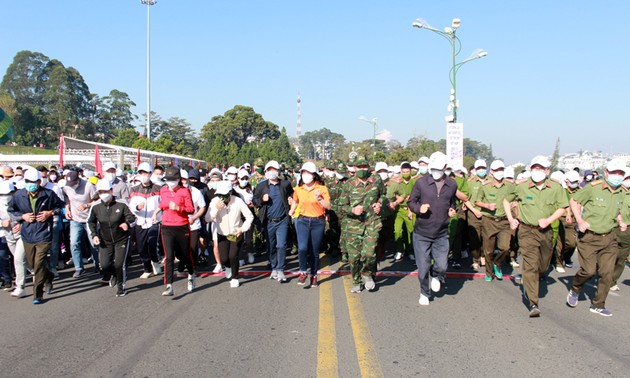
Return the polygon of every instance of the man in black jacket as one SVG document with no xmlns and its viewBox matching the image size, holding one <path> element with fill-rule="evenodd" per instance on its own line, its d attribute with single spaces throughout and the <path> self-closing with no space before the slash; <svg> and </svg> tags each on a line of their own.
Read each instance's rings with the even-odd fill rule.
<svg viewBox="0 0 630 378">
<path fill-rule="evenodd" d="M 53 215 L 58 215 L 66 204 L 52 191 L 40 186 L 41 176 L 37 170 L 29 169 L 24 173 L 25 188 L 17 191 L 9 203 L 8 211 L 13 221 L 20 223 L 20 230 L 27 263 L 35 271 L 34 288 L 34 297 L 33 304 L 39 304 L 43 302 L 43 293 L 51 294 L 54 275 L 47 267 L 47 257 L 52 241 Z"/>
<path fill-rule="evenodd" d="M 278 282 L 286 282 L 286 278 L 284 273 L 286 253 L 286 245 L 289 226 L 289 221 L 288 214 L 290 207 L 288 200 L 293 194 L 293 190 L 290 181 L 279 179 L 280 166 L 277 161 L 271 160 L 265 165 L 265 174 L 267 179 L 260 182 L 255 188 L 253 200 L 254 205 L 258 210 L 258 216 L 262 223 L 267 242 L 267 248 L 272 271 L 270 278 L 278 280 Z"/>
<path fill-rule="evenodd" d="M 114 198 L 111 183 L 106 179 L 98 181 L 97 190 L 101 201 L 91 207 L 88 217 L 88 224 L 94 245 L 99 247 L 101 268 L 104 274 L 104 279 L 110 278 L 110 287 L 117 286 L 117 298 L 126 295 L 126 267 L 125 263 L 127 251 L 127 245 L 129 238 L 129 230 L 136 218 L 131 212 L 127 204 Z M 97 234 L 97 222 L 101 228 Z"/>
</svg>

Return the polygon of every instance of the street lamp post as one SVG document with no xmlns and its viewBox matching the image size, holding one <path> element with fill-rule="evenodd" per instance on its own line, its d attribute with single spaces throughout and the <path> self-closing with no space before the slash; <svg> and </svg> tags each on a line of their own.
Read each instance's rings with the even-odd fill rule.
<svg viewBox="0 0 630 378">
<path fill-rule="evenodd" d="M 449 101 L 448 111 L 453 113 L 449 118 L 449 122 L 456 123 L 457 121 L 457 113 L 459 105 L 459 101 L 457 98 L 457 89 L 456 78 L 457 72 L 462 65 L 472 60 L 478 59 L 487 56 L 487 52 L 481 49 L 476 50 L 466 59 L 457 64 L 456 58 L 461 50 L 461 42 L 456 35 L 456 32 L 460 25 L 460 19 L 454 17 L 451 27 L 445 27 L 443 31 L 436 29 L 423 19 L 416 19 L 412 24 L 413 27 L 429 30 L 439 35 L 448 40 L 452 48 L 452 66 L 449 73 L 449 77 L 451 84 L 450 103 Z"/>
<path fill-rule="evenodd" d="M 360 116 L 358 119 L 368 123 L 372 124 L 373 128 L 373 145 L 372 143 L 373 149 L 373 154 L 375 157 L 376 153 L 376 131 L 378 120 L 379 119 L 375 117 L 371 119 L 371 120 L 364 116 Z"/>
<path fill-rule="evenodd" d="M 141 4 L 147 5 L 147 99 L 146 122 L 146 132 L 147 138 L 150 143 L 151 140 L 151 133 L 150 94 L 150 7 L 158 2 L 155 0 L 140 0 Z"/>
</svg>

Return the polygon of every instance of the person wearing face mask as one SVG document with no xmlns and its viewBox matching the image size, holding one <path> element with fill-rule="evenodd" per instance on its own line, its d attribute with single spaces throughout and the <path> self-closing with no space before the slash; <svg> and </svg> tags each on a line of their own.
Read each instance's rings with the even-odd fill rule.
<svg viewBox="0 0 630 378">
<path fill-rule="evenodd" d="M 413 234 L 413 243 L 418 269 L 418 278 L 420 285 L 420 293 L 419 304 L 423 306 L 429 305 L 431 291 L 437 293 L 445 279 L 445 275 L 448 265 L 448 256 L 449 244 L 448 231 L 449 219 L 455 216 L 457 184 L 451 177 L 447 177 L 444 173 L 447 163 L 447 156 L 439 151 L 432 154 L 429 159 L 429 174 L 417 180 L 408 199 L 408 207 L 416 216 Z"/>
<path fill-rule="evenodd" d="M 234 186 L 238 186 L 238 176 L 237 178 L 238 173 L 238 169 L 234 166 L 230 166 L 226 171 L 226 175 L 227 181 L 229 181 Z"/>
<path fill-rule="evenodd" d="M 55 275 L 55 279 L 59 277 L 57 270 L 59 268 L 63 269 L 63 264 L 59 265 L 59 257 L 61 253 L 60 242 L 62 235 L 62 228 L 63 230 L 61 215 L 55 215 L 53 218 L 53 230 L 52 228 L 53 238 L 51 247 L 49 260 L 51 272 Z M 62 189 L 53 181 L 49 180 L 49 170 L 44 166 L 38 166 L 36 169 L 40 172 L 41 178 L 41 186 L 54 192 L 60 199 L 64 200 L 64 195 Z"/>
<path fill-rule="evenodd" d="M 199 219 L 201 223 L 201 228 L 199 231 L 199 247 L 196 254 L 197 258 L 196 265 L 207 265 L 207 241 L 209 240 L 208 227 L 205 220 L 205 216 L 209 208 L 206 206 Z M 211 200 L 210 189 L 206 183 L 205 184 L 201 178 L 203 170 L 191 168 L 188 172 L 189 179 L 188 180 L 190 186 L 199 190 L 206 204 L 209 204 Z"/>
<path fill-rule="evenodd" d="M 163 167 L 159 165 L 155 165 L 155 166 L 151 175 L 151 182 L 152 182 L 156 185 L 160 186 L 160 187 L 164 185 L 164 180 L 163 182 L 164 174 L 164 169 Z"/>
<path fill-rule="evenodd" d="M 327 244 L 327 248 L 326 253 L 332 257 L 336 257 L 340 255 L 340 243 L 341 231 L 338 214 L 332 206 L 334 202 L 333 196 L 339 193 L 340 188 L 338 184 L 337 173 L 337 163 L 333 160 L 327 160 L 323 167 L 323 175 L 322 177 L 324 184 L 328 190 L 331 198 L 331 209 L 326 211 L 326 219 L 328 223 L 328 227 L 325 231 L 324 239 Z"/>
<path fill-rule="evenodd" d="M 113 189 L 113 193 L 116 198 L 121 201 L 128 203 L 130 196 L 130 192 L 129 188 L 124 181 L 119 178 L 116 174 L 117 170 L 115 165 L 111 162 L 107 162 L 103 165 L 104 179 L 109 180 L 111 184 Z"/>
<path fill-rule="evenodd" d="M 166 288 L 162 296 L 174 296 L 173 281 L 175 256 L 185 265 L 188 271 L 187 291 L 191 292 L 195 289 L 196 281 L 191 249 L 191 235 L 189 219 L 189 215 L 194 213 L 194 207 L 190 190 L 182 186 L 180 169 L 176 167 L 168 167 L 165 172 L 166 185 L 160 189 L 160 203 L 152 217 L 152 222 L 157 222 L 158 215 L 162 212 L 162 221 L 161 234 L 165 253 L 164 274 L 164 281 Z"/>
<path fill-rule="evenodd" d="M 117 200 L 113 194 L 111 183 L 108 179 L 100 179 L 96 187 L 100 201 L 90 208 L 87 222 L 92 236 L 92 241 L 99 249 L 99 259 L 104 276 L 109 282 L 109 287 L 117 287 L 116 297 L 126 296 L 126 269 L 127 247 L 130 236 L 129 231 L 136 219 L 126 203 Z"/>
<path fill-rule="evenodd" d="M 626 227 L 622 232 L 621 227 L 615 229 L 617 239 L 618 249 L 612 280 L 612 285 L 609 291 L 621 291 L 617 283 L 623 272 L 629 255 L 630 255 L 630 231 L 627 227 L 630 222 L 630 168 L 625 167 L 624 179 L 621 186 L 622 190 L 622 202 L 619 217 L 620 223 L 626 224 Z"/>
<path fill-rule="evenodd" d="M 365 158 L 360 158 L 355 161 L 356 171 L 355 177 L 350 179 L 344 184 L 340 199 L 340 207 L 345 219 L 341 229 L 346 240 L 345 244 L 351 269 L 352 279 L 351 293 L 360 293 L 364 288 L 372 292 L 376 286 L 373 277 L 376 265 L 376 249 L 380 231 L 382 227 L 382 207 L 388 204 L 386 191 L 381 179 L 370 175 L 369 164 Z"/>
<path fill-rule="evenodd" d="M 260 182 L 265 179 L 264 165 L 265 165 L 262 159 L 258 157 L 255 161 L 250 179 L 250 184 L 252 188 L 255 188 L 258 184 Z"/>
<path fill-rule="evenodd" d="M 513 190 L 503 199 L 503 207 L 510 224 L 512 230 L 518 229 L 518 239 L 519 249 L 523 257 L 522 272 L 522 283 L 524 290 L 524 294 L 528 301 L 529 317 L 539 317 L 541 313 L 539 306 L 539 284 L 545 277 L 553 253 L 552 246 L 553 235 L 550 225 L 555 220 L 564 215 L 569 203 L 561 185 L 547 179 L 551 162 L 545 156 L 537 156 L 532 159 L 530 166 L 531 177 L 528 179 L 513 186 Z M 513 217 L 511 202 L 516 202 L 518 218 Z"/>
<path fill-rule="evenodd" d="M 396 217 L 396 212 L 394 211 L 394 207 L 389 200 L 387 206 L 383 207 L 381 216 L 382 222 L 382 227 L 379 233 L 379 239 L 377 244 L 376 257 L 376 262 L 384 261 L 387 252 L 395 253 L 394 230 L 394 225 Z M 385 188 L 386 193 L 395 182 L 390 179 L 389 171 L 390 167 L 384 162 L 378 162 L 375 166 L 375 172 L 379 177 Z M 376 272 L 378 265 L 374 269 Z"/>
<path fill-rule="evenodd" d="M 469 250 L 472 255 L 472 269 L 477 272 L 481 267 L 485 265 L 485 259 L 482 255 L 482 213 L 480 208 L 474 204 L 479 200 L 481 187 L 485 183 L 487 176 L 487 165 L 484 159 L 477 159 L 474 164 L 474 173 L 468 181 L 469 191 L 469 200 L 473 207 L 467 207 L 468 234 Z"/>
<path fill-rule="evenodd" d="M 428 168 L 429 162 L 429 158 L 426 156 L 422 156 L 418 161 L 418 172 L 416 178 L 415 176 L 416 179 L 424 176 L 430 173 Z"/>
<path fill-rule="evenodd" d="M 505 258 L 509 255 L 510 249 L 510 242 L 513 234 L 503 208 L 503 200 L 513 189 L 511 183 L 504 180 L 504 175 L 505 165 L 501 160 L 496 160 L 491 163 L 490 167 L 491 171 L 489 179 L 485 181 L 481 188 L 479 198 L 475 205 L 480 207 L 483 214 L 482 219 L 482 243 L 486 264 L 485 268 L 486 274 L 485 281 L 491 281 L 494 279 L 503 280 L 502 265 Z M 496 245 L 498 252 L 496 258 L 494 255 Z"/>
<path fill-rule="evenodd" d="M 286 277 L 284 273 L 286 256 L 286 246 L 289 227 L 289 219 L 288 215 L 290 208 L 289 199 L 293 194 L 293 188 L 288 180 L 282 180 L 279 178 L 280 166 L 277 161 L 271 160 L 265 166 L 265 174 L 268 179 L 259 183 L 254 190 L 253 202 L 258 210 L 258 216 L 262 223 L 267 242 L 268 254 L 272 270 L 270 278 L 278 280 L 278 282 L 286 282 Z"/>
<path fill-rule="evenodd" d="M 8 212 L 8 206 L 16 190 L 13 184 L 9 180 L 0 182 L 0 218 L 1 224 L 0 231 L 0 235 L 6 242 L 8 249 L 13 256 L 13 260 L 15 275 L 16 288 L 11 292 L 11 296 L 17 298 L 22 298 L 28 295 L 25 290 L 25 278 L 27 274 L 24 246 L 21 240 L 20 229 L 20 224 L 11 218 Z M 5 279 L 4 286 L 5 290 L 11 287 L 11 278 L 9 275 L 8 283 Z M 7 257 L 7 264 L 9 259 Z"/>
<path fill-rule="evenodd" d="M 207 223 L 207 228 L 206 232 L 208 236 L 209 244 L 208 249 L 211 243 L 213 254 L 216 264 L 212 272 L 212 273 L 217 274 L 223 272 L 223 266 L 222 266 L 216 238 L 212 229 L 212 223 Z M 210 180 L 208 183 L 208 189 L 209 187 L 208 195 L 209 199 L 208 204 L 215 197 L 217 188 L 219 183 L 224 180 L 221 172 L 218 168 L 213 168 L 209 174 Z M 207 218 L 207 211 L 205 218 Z"/>
<path fill-rule="evenodd" d="M 341 262 L 345 264 L 348 260 L 347 238 L 342 238 L 342 233 L 343 225 L 345 221 L 344 212 L 341 206 L 341 195 L 343 191 L 343 187 L 348 178 L 347 177 L 346 165 L 338 161 L 335 174 L 336 179 L 334 183 L 327 187 L 331 198 L 331 208 L 330 212 L 334 214 L 332 219 L 336 216 L 338 220 L 339 229 L 338 230 L 338 252 L 341 256 Z"/>
<path fill-rule="evenodd" d="M 621 204 L 625 201 L 622 185 L 627 167 L 622 159 L 613 159 L 607 163 L 603 181 L 594 181 L 572 195 L 570 203 L 579 231 L 577 246 L 580 263 L 580 268 L 573 278 L 571 288 L 567 296 L 567 304 L 571 307 L 577 307 L 579 295 L 583 287 L 593 276 L 598 275 L 596 293 L 591 302 L 590 311 L 597 314 L 608 317 L 613 315 L 605 306 L 606 299 L 613 282 L 613 276 L 619 248 L 617 238 L 617 233 L 612 231 L 619 225 L 619 232 L 626 232 L 627 224 L 620 215 Z"/>
<path fill-rule="evenodd" d="M 593 171 L 589 170 L 585 170 L 583 175 L 583 179 L 581 183 L 580 184 L 581 187 L 584 187 L 589 183 L 593 181 L 594 181 L 594 175 Z"/>
<path fill-rule="evenodd" d="M 194 266 L 199 260 L 199 241 L 201 234 L 202 225 L 201 218 L 206 212 L 207 205 L 203 196 L 200 190 L 190 184 L 188 171 L 182 169 L 180 170 L 181 180 L 181 185 L 185 188 L 189 189 L 191 193 L 191 196 L 194 207 L 194 211 L 189 217 L 191 236 L 191 244 L 190 244 L 192 259 Z M 185 276 L 184 269 L 184 264 L 180 261 L 177 271 L 178 276 Z"/>
<path fill-rule="evenodd" d="M 299 204 L 300 208 L 299 215 L 295 221 L 298 243 L 299 274 L 298 285 L 306 285 L 310 276 L 310 287 L 318 287 L 317 272 L 319 268 L 319 257 L 320 247 L 324 234 L 326 222 L 325 215 L 327 210 L 331 208 L 329 192 L 318 174 L 315 164 L 307 161 L 301 168 L 301 183 L 294 189 L 293 200 L 288 216 L 292 216 Z M 307 269 L 310 265 L 310 275 Z"/>
<path fill-rule="evenodd" d="M 576 248 L 577 244 L 577 234 L 575 228 L 575 222 L 570 206 L 566 211 L 566 215 L 559 219 L 558 235 L 555 248 L 556 270 L 559 273 L 566 273 L 565 267 L 570 269 L 573 265 L 571 259 Z M 571 170 L 562 175 L 562 182 L 567 198 L 570 199 L 575 192 L 581 189 L 579 182 L 580 178 L 578 172 Z"/>
<path fill-rule="evenodd" d="M 161 186 L 156 184 L 151 180 L 152 174 L 152 170 L 149 163 L 143 162 L 137 168 L 138 173 L 136 177 L 140 182 L 140 185 L 133 187 L 130 194 L 129 207 L 132 213 L 137 219 L 134 229 L 136 237 L 136 243 L 138 251 L 143 267 L 143 272 L 140 277 L 142 279 L 147 279 L 152 276 L 161 274 L 162 270 L 159 263 L 159 256 L 163 255 L 159 239 L 160 235 L 160 229 L 161 213 L 156 218 L 154 223 L 153 219 L 153 215 L 159 207 Z"/>
<path fill-rule="evenodd" d="M 85 272 L 82 254 L 84 240 L 89 231 L 87 224 L 87 220 L 89 208 L 97 201 L 97 193 L 94 185 L 87 181 L 80 178 L 77 171 L 71 169 L 66 175 L 66 183 L 63 189 L 66 205 L 65 218 L 70 221 L 70 247 L 75 270 L 72 278 L 80 278 Z M 86 247 L 89 249 L 95 263 L 94 269 L 96 274 L 100 272 L 97 249 L 91 244 L 92 238 L 86 237 L 90 245 Z"/>
<path fill-rule="evenodd" d="M 404 161 L 401 165 L 401 181 L 394 183 L 387 188 L 387 197 L 390 203 L 391 209 L 395 211 L 394 230 L 394 236 L 396 251 L 394 258 L 395 261 L 400 261 L 407 255 L 412 261 L 416 259 L 413 252 L 412 236 L 415 220 L 414 214 L 408 209 L 407 202 L 417 179 L 413 178 L 411 172 L 411 164 Z"/>
<path fill-rule="evenodd" d="M 248 207 L 253 214 L 255 208 L 253 204 L 253 191 L 249 181 L 250 178 L 247 169 L 240 169 L 237 175 L 238 181 L 238 186 L 233 189 Z M 244 257 L 247 256 L 247 260 L 249 264 L 253 264 L 255 260 L 253 240 L 253 235 L 255 227 L 251 227 L 244 233 L 243 242 L 240 250 L 239 261 L 240 266 L 244 266 Z M 254 219 L 255 224 L 256 219 Z"/>
<path fill-rule="evenodd" d="M 64 206 L 64 202 L 52 191 L 40 186 L 41 178 L 40 173 L 34 169 L 27 169 L 24 175 L 25 188 L 17 191 L 9 203 L 7 211 L 13 220 L 17 221 L 20 225 L 21 240 L 23 242 L 27 265 L 34 270 L 34 297 L 33 304 L 39 304 L 43 302 L 43 293 L 51 294 L 54 276 L 47 266 L 47 257 L 52 241 L 52 216 L 60 213 Z"/>
</svg>

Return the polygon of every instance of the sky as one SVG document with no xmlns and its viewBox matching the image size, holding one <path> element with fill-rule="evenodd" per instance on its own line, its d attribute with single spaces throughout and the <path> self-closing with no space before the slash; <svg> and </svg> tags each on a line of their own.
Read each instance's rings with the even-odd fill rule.
<svg viewBox="0 0 630 378">
<path fill-rule="evenodd" d="M 598 2 L 581 0 L 483 1 L 358 0 L 276 1 L 159 0 L 151 9 L 151 109 L 163 118 L 178 117 L 186 119 L 196 130 L 236 105 L 251 106 L 267 120 L 285 128 L 290 137 L 296 134 L 298 91 L 302 99 L 302 133 L 327 127 L 353 141 L 372 139 L 373 127 L 358 117 L 378 118 L 377 131 L 405 144 L 412 136 L 424 136 L 435 140 L 445 138 L 450 89 L 449 72 L 452 60 L 450 43 L 433 32 L 411 27 L 415 18 L 423 18 L 438 30 L 450 25 L 453 18 L 462 19 L 457 34 L 463 45 L 457 61 L 465 60 L 477 47 L 489 52 L 487 57 L 466 63 L 457 75 L 458 120 L 464 124 L 464 136 L 493 146 L 494 154 L 509 164 L 529 161 L 535 154 L 551 155 L 559 137 L 561 154 L 585 150 L 621 153 L 630 152 L 630 123 L 626 114 L 630 97 L 630 48 L 630 29 L 625 25 L 630 12 L 630 0 L 613 0 Z M 137 106 L 133 109 L 141 125 L 146 108 L 146 67 L 147 7 L 138 0 L 87 1 L 83 0 L 0 0 L 3 16 L 0 31 L 0 71 L 3 75 L 19 50 L 37 51 L 79 70 L 92 92 L 105 97 L 113 88 L 127 93 Z"/>
</svg>

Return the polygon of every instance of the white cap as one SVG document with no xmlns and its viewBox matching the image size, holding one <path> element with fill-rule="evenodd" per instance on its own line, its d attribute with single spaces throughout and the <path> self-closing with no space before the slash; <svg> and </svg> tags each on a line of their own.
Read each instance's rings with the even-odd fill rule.
<svg viewBox="0 0 630 378">
<path fill-rule="evenodd" d="M 514 179 L 515 173 L 514 168 L 512 167 L 505 167 L 504 172 L 504 177 Z"/>
<path fill-rule="evenodd" d="M 312 162 L 306 162 L 301 166 L 300 171 L 306 171 L 312 173 L 317 173 L 317 169 L 316 165 Z"/>
<path fill-rule="evenodd" d="M 429 169 L 436 169 L 441 170 L 445 168 L 448 160 L 445 154 L 439 151 L 432 153 L 429 159 Z"/>
<path fill-rule="evenodd" d="M 29 169 L 27 169 L 24 173 L 24 180 L 34 182 L 41 179 L 41 175 L 40 172 L 33 168 Z"/>
<path fill-rule="evenodd" d="M 469 172 L 468 172 L 467 168 L 466 168 L 462 166 L 461 168 L 461 172 L 465 175 L 468 175 Z"/>
<path fill-rule="evenodd" d="M 429 158 L 425 156 L 423 156 L 418 159 L 418 163 L 422 163 L 429 164 L 430 162 Z"/>
<path fill-rule="evenodd" d="M 387 171 L 388 169 L 388 165 L 384 162 L 377 162 L 375 165 L 375 172 L 379 172 L 379 171 L 383 170 Z"/>
<path fill-rule="evenodd" d="M 391 168 L 393 173 L 396 174 L 401 174 L 401 167 L 400 165 L 396 165 Z"/>
<path fill-rule="evenodd" d="M 417 170 L 419 169 L 419 165 L 418 162 L 414 161 L 413 160 L 410 164 L 412 168 L 416 169 Z"/>
<path fill-rule="evenodd" d="M 137 171 L 139 172 L 143 171 L 149 173 L 153 172 L 152 171 L 152 169 L 149 163 L 145 162 L 143 162 L 137 167 Z"/>
<path fill-rule="evenodd" d="M 265 171 L 266 171 L 270 168 L 275 168 L 276 170 L 280 170 L 280 166 L 278 162 L 274 160 L 270 160 L 265 166 Z"/>
<path fill-rule="evenodd" d="M 217 168 L 212 168 L 209 173 L 209 176 L 218 175 L 222 178 L 223 178 L 222 172 Z"/>
<path fill-rule="evenodd" d="M 15 190 L 14 184 L 7 180 L 0 182 L 0 194 L 5 195 L 10 193 Z"/>
<path fill-rule="evenodd" d="M 534 157 L 531 161 L 530 166 L 531 167 L 535 165 L 539 165 L 546 169 L 550 167 L 551 163 L 547 157 L 540 155 Z"/>
<path fill-rule="evenodd" d="M 495 160 L 491 163 L 490 168 L 492 170 L 496 170 L 501 168 L 505 168 L 505 164 L 500 160 Z"/>
<path fill-rule="evenodd" d="M 555 171 L 550 175 L 550 179 L 559 183 L 563 183 L 562 182 L 564 178 L 564 174 L 560 171 Z"/>
<path fill-rule="evenodd" d="M 14 183 L 16 189 L 24 189 L 25 187 L 25 180 L 19 180 Z"/>
<path fill-rule="evenodd" d="M 620 159 L 616 158 L 611 160 L 606 164 L 606 169 L 608 172 L 619 171 L 624 171 L 624 174 L 627 168 L 624 161 Z"/>
<path fill-rule="evenodd" d="M 103 172 L 106 172 L 111 169 L 116 169 L 116 167 L 114 163 L 112 162 L 106 162 L 103 166 L 102 168 Z"/>
<path fill-rule="evenodd" d="M 487 164 L 485 160 L 481 159 L 477 159 L 474 163 L 474 168 L 476 169 L 482 167 L 487 167 Z"/>
<path fill-rule="evenodd" d="M 244 177 L 248 177 L 249 176 L 249 172 L 244 168 L 243 168 L 238 171 L 237 178 L 240 179 Z"/>
<path fill-rule="evenodd" d="M 233 187 L 231 182 L 227 181 L 222 181 L 217 183 L 215 194 L 220 195 L 226 195 L 230 193 L 232 191 Z"/>
<path fill-rule="evenodd" d="M 180 175 L 182 179 L 188 179 L 189 177 L 188 172 L 186 170 L 182 169 L 180 169 Z"/>
<path fill-rule="evenodd" d="M 525 171 L 523 172 L 522 173 L 522 177 L 526 179 L 531 177 L 531 172 L 529 171 Z"/>
<path fill-rule="evenodd" d="M 245 168 L 249 170 L 251 167 L 250 163 L 247 162 L 245 163 L 240 167 Z"/>
<path fill-rule="evenodd" d="M 580 178 L 579 174 L 577 171 L 573 170 L 570 170 L 564 174 L 564 180 L 571 182 L 579 182 Z"/>
<path fill-rule="evenodd" d="M 112 189 L 112 187 L 110 181 L 105 179 L 102 179 L 97 182 L 96 189 L 98 191 L 108 191 Z"/>
<path fill-rule="evenodd" d="M 235 174 L 235 176 L 238 172 L 238 169 L 234 166 L 230 166 L 226 171 L 226 174 Z"/>
<path fill-rule="evenodd" d="M 116 176 L 118 177 L 122 177 L 123 175 L 123 170 L 119 168 L 117 168 L 116 171 Z"/>
</svg>

